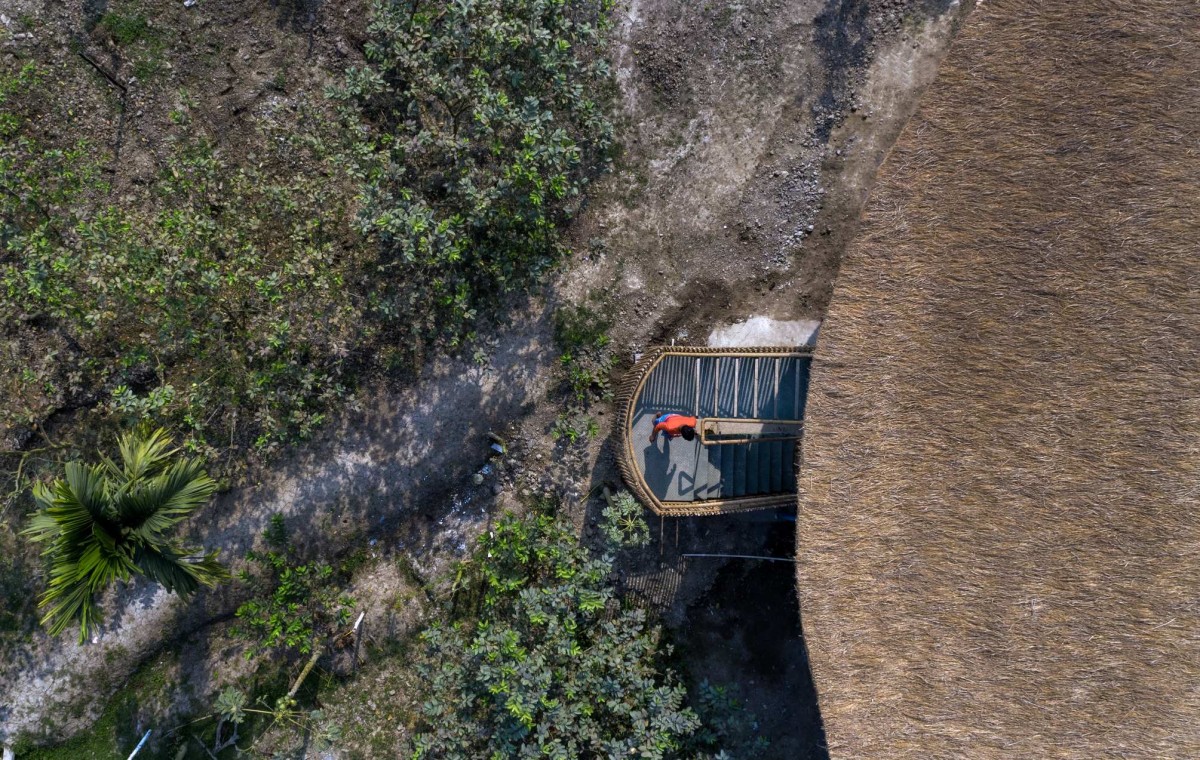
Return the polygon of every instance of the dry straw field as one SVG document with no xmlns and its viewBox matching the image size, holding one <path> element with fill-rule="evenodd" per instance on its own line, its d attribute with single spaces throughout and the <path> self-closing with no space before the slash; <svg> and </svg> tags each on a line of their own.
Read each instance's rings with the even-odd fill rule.
<svg viewBox="0 0 1200 760">
<path fill-rule="evenodd" d="M 859 236 L 844 261 L 817 353 L 804 446 L 798 519 L 799 583 L 803 619 L 832 758 L 1013 758 L 1200 757 L 1200 206 L 1200 8 L 1191 0 L 991 0 L 975 8 L 880 175 Z"/>
</svg>

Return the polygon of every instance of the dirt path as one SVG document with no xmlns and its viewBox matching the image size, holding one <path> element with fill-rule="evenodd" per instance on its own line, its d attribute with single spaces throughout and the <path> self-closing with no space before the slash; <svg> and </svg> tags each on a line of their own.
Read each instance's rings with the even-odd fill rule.
<svg viewBox="0 0 1200 760">
<path fill-rule="evenodd" d="M 571 231 L 578 252 L 543 301 L 551 306 L 597 295 L 614 322 L 613 339 L 626 357 L 655 341 L 701 339 L 712 327 L 757 314 L 789 319 L 821 316 L 842 245 L 852 233 L 870 179 L 944 50 L 957 4 L 881 0 L 865 3 L 772 0 L 750 6 L 700 5 L 680 0 L 630 0 L 624 5 L 614 57 L 620 87 L 621 133 L 626 152 L 616 173 L 599 183 L 591 207 Z M 516 500 L 515 490 L 553 474 L 580 478 L 577 496 L 593 482 L 616 479 L 602 440 L 545 465 L 553 446 L 547 433 L 558 408 L 546 399 L 556 358 L 548 330 L 550 308 L 538 304 L 497 331 L 487 367 L 464 361 L 438 362 L 408 390 L 378 389 L 365 409 L 351 412 L 253 486 L 225 494 L 214 507 L 199 537 L 236 559 L 261 532 L 268 515 L 279 510 L 328 554 L 375 538 L 431 567 L 460 553 L 496 510 Z M 123 592 L 96 642 L 82 646 L 37 635 L 29 647 L 0 667 L 0 739 L 32 731 L 64 738 L 94 720 L 107 694 L 164 641 L 228 613 L 237 602 L 235 590 L 206 595 L 187 605 L 141 585 Z M 487 459 L 487 432 L 513 427 L 514 456 L 521 460 L 521 482 L 495 495 L 492 480 L 476 486 L 469 477 Z M 672 603 L 685 610 L 710 586 L 722 567 L 715 563 L 685 578 Z"/>
<path fill-rule="evenodd" d="M 475 489 L 461 488 L 487 459 L 489 430 L 498 430 L 545 396 L 552 356 L 546 349 L 545 319 L 518 322 L 495 349 L 488 367 L 460 362 L 444 362 L 428 370 L 414 389 L 377 395 L 374 407 L 347 416 L 318 441 L 272 471 L 260 485 L 223 494 L 210 512 L 207 526 L 196 538 L 211 546 L 221 546 L 226 557 L 239 558 L 261 535 L 271 514 L 283 513 L 294 535 L 306 536 L 312 550 L 328 555 L 381 536 L 428 562 L 432 553 L 460 554 L 469 538 L 477 535 L 492 503 L 491 483 Z M 60 737 L 82 728 L 102 704 L 94 690 L 97 672 L 105 672 L 103 683 L 114 685 L 166 640 L 195 629 L 231 610 L 239 600 L 234 589 L 202 595 L 188 605 L 148 584 L 139 584 L 107 599 L 110 616 L 93 641 L 81 647 L 68 637 L 53 641 L 38 635 L 35 647 L 6 663 L 0 676 L 4 734 L 9 736 L 46 727 L 49 715 L 63 712 L 63 705 L 83 704 L 86 709 L 78 719 L 56 720 Z M 446 496 L 457 488 L 456 499 Z"/>
</svg>

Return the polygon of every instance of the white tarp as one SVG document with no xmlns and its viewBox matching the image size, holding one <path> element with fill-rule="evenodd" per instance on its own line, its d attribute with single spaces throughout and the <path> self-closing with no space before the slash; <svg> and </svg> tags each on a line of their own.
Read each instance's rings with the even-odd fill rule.
<svg viewBox="0 0 1200 760">
<path fill-rule="evenodd" d="M 707 345 L 711 347 L 728 348 L 726 347 L 811 346 L 815 344 L 820 322 L 815 320 L 781 321 L 762 316 L 754 316 L 742 322 L 714 329 L 708 338 Z"/>
</svg>

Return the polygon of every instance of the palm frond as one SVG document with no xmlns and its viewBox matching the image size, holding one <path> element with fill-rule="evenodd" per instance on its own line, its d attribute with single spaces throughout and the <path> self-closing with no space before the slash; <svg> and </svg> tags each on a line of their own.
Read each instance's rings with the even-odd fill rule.
<svg viewBox="0 0 1200 760">
<path fill-rule="evenodd" d="M 55 481 L 55 502 L 56 507 L 67 501 L 73 501 L 77 507 L 84 509 L 94 520 L 110 520 L 107 509 L 108 503 L 108 485 L 104 477 L 104 468 L 100 466 L 86 466 L 76 461 L 65 464 L 65 481 Z"/>
<path fill-rule="evenodd" d="M 106 460 L 105 464 L 116 483 L 123 487 L 154 474 L 166 464 L 177 449 L 171 448 L 172 440 L 164 429 L 160 428 L 150 432 L 136 431 L 122 435 L 118 443 L 121 462 L 119 466 L 110 460 Z"/>
<path fill-rule="evenodd" d="M 30 515 L 29 525 L 22 533 L 36 542 L 64 540 L 74 543 L 84 539 L 91 534 L 92 526 L 98 515 L 103 516 L 104 511 L 103 500 L 104 487 L 97 468 L 89 469 L 72 462 L 67 467 L 68 479 L 55 481 L 52 485 L 37 484 L 34 488 L 35 501 L 41 509 Z M 53 543 L 46 551 L 53 551 Z"/>
<path fill-rule="evenodd" d="M 108 552 L 95 541 L 76 552 L 77 558 L 65 552 L 53 558 L 50 570 L 50 582 L 39 602 L 39 608 L 49 608 L 42 620 L 52 635 L 57 635 L 75 619 L 81 622 L 80 638 L 82 642 L 98 619 L 95 595 L 117 579 L 127 580 L 136 569 L 129 558 L 114 552 Z"/>
<path fill-rule="evenodd" d="M 48 510 L 53 504 L 55 493 L 55 489 L 42 482 L 37 482 L 33 485 L 32 492 L 36 507 L 38 512 Z"/>
<path fill-rule="evenodd" d="M 204 472 L 201 464 L 194 460 L 183 460 L 169 465 L 161 474 L 141 480 L 132 487 L 118 494 L 114 501 L 114 508 L 122 525 L 134 531 L 142 540 L 152 543 L 162 542 L 165 532 L 205 504 L 216 489 L 216 483 Z"/>
<path fill-rule="evenodd" d="M 56 592 L 53 586 L 44 592 L 39 603 L 39 608 L 49 608 L 42 617 L 41 622 L 52 636 L 57 636 L 76 619 L 81 622 L 80 643 L 85 641 L 90 630 L 96 621 L 94 596 L 85 583 L 75 583 Z"/>
<path fill-rule="evenodd" d="M 196 460 L 186 459 L 171 463 L 171 440 L 162 429 L 147 433 L 131 433 L 120 438 L 120 465 L 108 459 L 102 465 L 86 466 L 75 462 L 65 465 L 65 477 L 48 485 L 36 484 L 33 495 L 39 508 L 31 517 L 23 533 L 33 541 L 47 544 L 42 554 L 49 559 L 49 582 L 38 603 L 45 611 L 42 622 L 54 636 L 78 619 L 82 642 L 100 618 L 95 596 L 117 580 L 128 580 L 134 573 L 142 573 L 174 592 L 186 595 L 230 577 L 227 569 L 216 560 L 217 552 L 200 555 L 198 549 L 186 549 L 170 543 L 165 533 L 207 502 L 217 486 Z"/>
<path fill-rule="evenodd" d="M 189 550 L 176 547 L 164 547 L 142 546 L 135 553 L 133 561 L 144 574 L 170 590 L 184 596 L 192 594 L 202 585 L 210 588 L 231 576 L 228 571 L 217 559 L 218 551 L 210 552 L 202 556 L 196 556 L 196 550 Z"/>
<path fill-rule="evenodd" d="M 21 534 L 30 538 L 31 541 L 39 543 L 54 540 L 63 532 L 59 523 L 47 511 L 53 499 L 53 492 L 43 484 L 39 483 L 34 486 L 34 492 L 35 502 L 41 507 L 29 516 L 29 522 Z"/>
</svg>

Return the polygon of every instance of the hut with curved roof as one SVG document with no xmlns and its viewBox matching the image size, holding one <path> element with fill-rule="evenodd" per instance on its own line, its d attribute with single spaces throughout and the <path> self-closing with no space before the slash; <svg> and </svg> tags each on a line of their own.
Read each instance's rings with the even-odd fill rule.
<svg viewBox="0 0 1200 760">
<path fill-rule="evenodd" d="M 798 583 L 804 629 L 832 758 L 1011 758 L 1200 757 L 1200 156 L 1200 11 L 1191 0 L 990 0 L 971 11 L 919 108 L 881 170 L 858 237 L 845 257 L 811 370 L 798 492 Z"/>
</svg>

